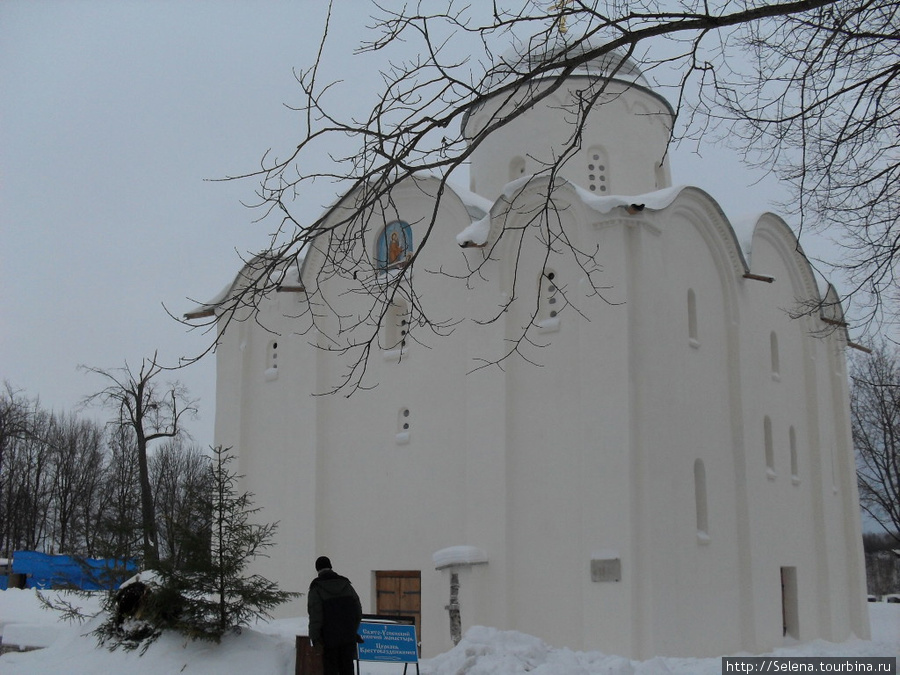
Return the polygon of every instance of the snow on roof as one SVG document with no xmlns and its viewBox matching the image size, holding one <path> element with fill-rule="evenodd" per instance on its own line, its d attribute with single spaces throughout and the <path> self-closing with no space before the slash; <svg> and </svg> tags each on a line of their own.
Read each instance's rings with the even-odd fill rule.
<svg viewBox="0 0 900 675">
<path fill-rule="evenodd" d="M 574 184 L 569 184 L 587 207 L 601 214 L 607 214 L 616 208 L 661 210 L 671 205 L 686 186 L 672 187 L 637 196 L 598 196 Z M 461 247 L 486 245 L 490 230 L 490 215 L 488 212 L 484 217 L 473 222 L 457 235 L 457 242 Z M 535 180 L 535 176 L 525 176 L 508 183 L 503 189 L 503 197 L 509 200 L 530 182 Z"/>
<path fill-rule="evenodd" d="M 472 223 L 459 233 L 456 236 L 457 243 L 462 247 L 473 246 L 483 246 L 487 241 L 490 230 L 490 214 Z"/>
<path fill-rule="evenodd" d="M 666 208 L 672 204 L 678 196 L 687 186 L 675 186 L 636 196 L 598 196 L 581 187 L 574 186 L 579 196 L 588 207 L 602 214 L 610 213 L 614 209 L 620 207 L 628 208 L 633 207 L 640 209 L 661 210 Z"/>
<path fill-rule="evenodd" d="M 494 203 L 489 199 L 463 188 L 451 184 L 447 184 L 457 196 L 458 196 L 465 206 L 468 213 L 472 221 L 477 221 L 485 217 L 490 211 Z"/>
<path fill-rule="evenodd" d="M 460 545 L 442 549 L 434 553 L 432 557 L 435 565 L 435 569 L 440 570 L 451 566 L 485 564 L 489 562 L 487 555 L 483 550 L 473 546 Z"/>
</svg>

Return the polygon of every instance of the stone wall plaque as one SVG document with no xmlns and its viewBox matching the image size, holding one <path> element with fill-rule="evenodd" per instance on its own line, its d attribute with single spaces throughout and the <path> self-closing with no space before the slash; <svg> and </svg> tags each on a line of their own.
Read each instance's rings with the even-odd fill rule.
<svg viewBox="0 0 900 675">
<path fill-rule="evenodd" d="M 591 580 L 594 582 L 619 582 L 621 577 L 621 562 L 619 558 L 611 558 L 607 559 L 591 559 Z"/>
</svg>

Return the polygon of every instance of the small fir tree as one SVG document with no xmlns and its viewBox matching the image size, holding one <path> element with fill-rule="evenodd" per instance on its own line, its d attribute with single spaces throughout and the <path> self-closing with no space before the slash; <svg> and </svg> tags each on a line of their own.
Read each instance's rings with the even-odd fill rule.
<svg viewBox="0 0 900 675">
<path fill-rule="evenodd" d="M 277 584 L 259 575 L 245 575 L 245 569 L 252 559 L 265 555 L 265 550 L 274 545 L 273 539 L 278 523 L 254 524 L 250 518 L 261 510 L 253 505 L 251 492 L 238 493 L 237 488 L 240 477 L 230 470 L 231 457 L 227 448 L 214 447 L 211 463 L 211 492 L 198 496 L 198 512 L 208 514 L 208 526 L 185 533 L 185 550 L 189 557 L 182 569 L 163 570 L 164 585 L 178 589 L 185 599 L 180 622 L 192 637 L 218 640 L 228 630 L 247 625 L 254 619 L 270 617 L 269 610 L 300 594 L 280 590 Z"/>
<path fill-rule="evenodd" d="M 257 618 L 269 618 L 271 609 L 301 594 L 280 590 L 277 584 L 259 575 L 245 575 L 247 564 L 272 546 L 277 524 L 253 524 L 250 518 L 261 509 L 253 507 L 252 492 L 239 493 L 237 488 L 240 477 L 229 469 L 231 458 L 228 449 L 217 446 L 210 459 L 208 489 L 198 490 L 194 497 L 197 519 L 180 533 L 183 556 L 179 565 L 161 561 L 158 572 L 147 585 L 138 581 L 138 587 L 127 586 L 114 595 L 109 605 L 110 617 L 95 632 L 101 642 L 113 649 L 121 645 L 129 650 L 141 645 L 143 650 L 166 629 L 176 630 L 192 638 L 219 641 L 228 630 L 238 630 Z"/>
</svg>

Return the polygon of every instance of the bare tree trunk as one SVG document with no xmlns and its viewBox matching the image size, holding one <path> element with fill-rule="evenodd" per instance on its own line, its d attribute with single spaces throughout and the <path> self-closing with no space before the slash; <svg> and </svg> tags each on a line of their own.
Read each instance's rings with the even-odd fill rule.
<svg viewBox="0 0 900 675">
<path fill-rule="evenodd" d="M 136 426 L 137 437 L 139 479 L 141 490 L 141 507 L 143 542 L 144 565 L 148 568 L 155 568 L 159 561 L 155 513 L 149 473 L 147 453 L 147 441 L 142 428 Z"/>
<path fill-rule="evenodd" d="M 167 384 L 159 390 L 154 379 L 165 369 L 158 364 L 155 355 L 152 359 L 144 360 L 138 373 L 133 373 L 127 364 L 124 368 L 113 371 L 91 368 L 85 370 L 105 377 L 110 383 L 105 389 L 87 398 L 85 402 L 97 401 L 117 411 L 115 426 L 133 432 L 138 456 L 139 479 L 141 494 L 141 512 L 144 564 L 146 568 L 155 568 L 159 561 L 159 548 L 153 496 L 147 455 L 150 443 L 155 440 L 175 438 L 183 434 L 181 427 L 182 415 L 196 415 L 195 402 L 188 399 L 186 389 L 178 383 Z"/>
</svg>

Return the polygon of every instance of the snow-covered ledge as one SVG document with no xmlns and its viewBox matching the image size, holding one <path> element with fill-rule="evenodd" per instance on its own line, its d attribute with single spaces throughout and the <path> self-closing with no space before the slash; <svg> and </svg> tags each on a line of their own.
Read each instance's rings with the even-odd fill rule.
<svg viewBox="0 0 900 675">
<path fill-rule="evenodd" d="M 436 570 L 441 570 L 449 567 L 460 566 L 468 566 L 488 563 L 488 556 L 483 550 L 473 546 L 454 546 L 442 549 L 432 555 Z"/>
</svg>

